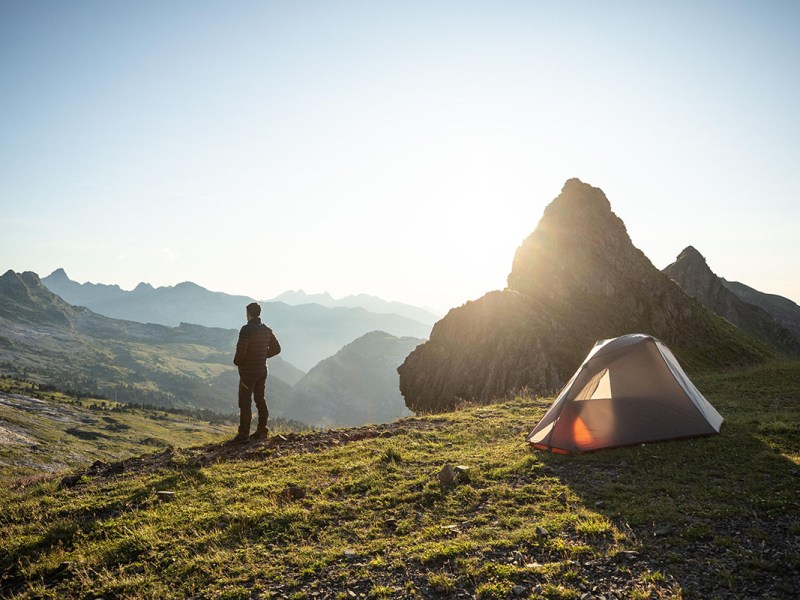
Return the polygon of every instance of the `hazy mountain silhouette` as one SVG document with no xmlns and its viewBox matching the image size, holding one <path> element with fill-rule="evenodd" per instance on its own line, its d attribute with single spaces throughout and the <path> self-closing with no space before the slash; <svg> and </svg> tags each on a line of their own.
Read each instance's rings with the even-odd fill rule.
<svg viewBox="0 0 800 600">
<path fill-rule="evenodd" d="M 560 195 L 546 208 L 535 230 L 517 250 L 505 291 L 495 291 L 455 309 L 434 325 L 430 340 L 411 353 L 399 369 L 401 389 L 408 407 L 415 411 L 449 410 L 461 400 L 488 402 L 527 388 L 534 393 L 552 393 L 565 383 L 596 340 L 632 333 L 653 334 L 671 347 L 687 371 L 750 364 L 772 355 L 770 350 L 729 323 L 704 309 L 650 262 L 642 252 L 633 246 L 621 219 L 613 213 L 604 192 L 576 179 L 568 179 Z"/>
<path fill-rule="evenodd" d="M 387 301 L 375 296 L 364 294 L 352 295 L 337 299 L 332 297 L 329 293 L 315 294 L 308 294 L 301 290 L 293 290 L 285 292 L 269 301 L 274 302 L 282 302 L 289 305 L 312 304 L 317 304 L 331 308 L 337 307 L 354 308 L 362 308 L 370 312 L 381 314 L 396 314 L 430 326 L 431 326 L 442 316 L 428 309 L 393 301 Z"/>
<path fill-rule="evenodd" d="M 69 279 L 62 268 L 41 280 L 49 289 L 71 304 L 88 307 L 94 312 L 114 318 L 173 326 L 185 322 L 237 330 L 245 323 L 244 307 L 255 299 L 211 291 L 191 282 L 156 288 L 141 282 L 133 291 L 125 291 L 116 286 L 86 283 L 80 284 Z M 276 331 L 284 350 L 281 356 L 301 369 L 307 370 L 355 339 L 371 331 L 382 330 L 399 337 L 427 338 L 431 325 L 397 314 L 371 312 L 361 307 L 329 307 L 311 303 L 293 306 L 283 302 L 262 302 L 262 319 Z M 372 305 L 391 306 L 395 304 L 376 300 Z"/>
<path fill-rule="evenodd" d="M 399 391 L 397 368 L 405 358 L 422 340 L 408 337 L 399 338 L 380 331 L 375 331 L 362 336 L 313 368 L 296 384 L 292 401 L 292 418 L 317 426 L 349 426 L 390 422 L 400 417 L 412 414 L 406 407 Z"/>
<path fill-rule="evenodd" d="M 63 268 L 58 268 L 49 275 L 41 279 L 42 283 L 50 290 L 74 306 L 85 306 L 92 308 L 88 304 L 101 305 L 107 302 L 118 302 L 123 300 L 129 293 L 122 289 L 117 285 L 112 285 L 88 283 L 81 284 L 70 279 Z"/>
<path fill-rule="evenodd" d="M 181 322 L 190 322 L 207 326 L 231 329 L 240 327 L 244 322 L 244 307 L 255 300 L 249 297 L 212 292 L 191 282 L 184 282 L 176 285 L 156 288 L 146 283 L 140 283 L 131 291 L 122 290 L 119 286 L 88 283 L 80 284 L 70 279 L 63 269 L 58 269 L 41 280 L 43 284 L 70 304 L 87 307 L 97 313 L 114 318 L 173 326 Z"/>
<path fill-rule="evenodd" d="M 687 293 L 707 308 L 779 352 L 791 355 L 800 355 L 800 340 L 795 333 L 777 321 L 775 317 L 766 310 L 754 304 L 745 301 L 731 289 L 725 280 L 719 277 L 711 270 L 702 254 L 690 245 L 680 253 L 675 262 L 662 270 Z M 752 298 L 763 298 L 768 296 L 748 287 Z M 769 300 L 769 305 L 773 306 L 780 302 L 778 297 Z M 797 311 L 798 318 L 794 325 L 800 327 L 800 307 Z M 740 289 L 747 288 L 739 283 Z M 782 299 L 786 302 L 792 302 L 787 299 Z"/>
</svg>

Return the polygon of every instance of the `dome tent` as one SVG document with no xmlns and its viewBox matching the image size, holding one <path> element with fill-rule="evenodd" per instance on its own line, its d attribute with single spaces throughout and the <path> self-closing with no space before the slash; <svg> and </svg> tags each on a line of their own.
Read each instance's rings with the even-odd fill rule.
<svg viewBox="0 0 800 600">
<path fill-rule="evenodd" d="M 535 448 L 565 453 L 589 451 L 618 446 L 719 433 L 723 419 L 691 382 L 670 350 L 656 338 L 642 334 L 630 334 L 621 337 L 598 341 L 527 439 Z"/>
</svg>

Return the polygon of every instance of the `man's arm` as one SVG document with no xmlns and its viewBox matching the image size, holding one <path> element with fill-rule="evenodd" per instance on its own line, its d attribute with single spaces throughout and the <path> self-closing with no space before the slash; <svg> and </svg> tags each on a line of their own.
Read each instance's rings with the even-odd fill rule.
<svg viewBox="0 0 800 600">
<path fill-rule="evenodd" d="M 270 339 L 267 356 L 269 358 L 275 356 L 281 352 L 281 347 L 276 336 L 275 337 L 274 332 L 270 331 Z"/>
<path fill-rule="evenodd" d="M 233 362 L 236 366 L 241 366 L 246 359 L 249 348 L 249 335 L 245 331 L 243 327 L 240 332 L 236 347 L 236 350 Z"/>
</svg>

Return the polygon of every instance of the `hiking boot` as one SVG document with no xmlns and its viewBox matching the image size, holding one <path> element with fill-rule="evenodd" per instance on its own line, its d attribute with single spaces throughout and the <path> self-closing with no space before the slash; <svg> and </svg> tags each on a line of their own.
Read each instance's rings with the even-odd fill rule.
<svg viewBox="0 0 800 600">
<path fill-rule="evenodd" d="M 225 443 L 230 444 L 240 444 L 249 441 L 249 437 L 247 434 L 239 433 L 232 439 Z"/>
<path fill-rule="evenodd" d="M 256 430 L 250 437 L 251 440 L 256 440 L 254 441 L 262 440 L 266 440 L 268 436 L 268 431 L 269 430 L 266 429 L 262 430 Z"/>
</svg>

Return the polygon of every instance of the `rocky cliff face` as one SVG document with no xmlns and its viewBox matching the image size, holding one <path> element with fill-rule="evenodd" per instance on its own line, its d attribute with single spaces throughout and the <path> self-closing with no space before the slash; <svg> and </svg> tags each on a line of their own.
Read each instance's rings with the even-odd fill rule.
<svg viewBox="0 0 800 600">
<path fill-rule="evenodd" d="M 769 350 L 703 308 L 661 272 L 632 243 L 622 221 L 612 211 L 604 192 L 576 179 L 567 180 L 561 193 L 546 209 L 535 230 L 516 251 L 506 290 L 493 292 L 453 310 L 434 326 L 430 340 L 411 353 L 400 368 L 400 388 L 409 409 L 419 412 L 450 410 L 461 401 L 491 402 L 523 389 L 540 394 L 552 393 L 566 381 L 596 340 L 632 333 L 653 334 L 672 348 L 687 370 L 755 362 L 770 354 Z"/>
<path fill-rule="evenodd" d="M 777 351 L 789 355 L 800 355 L 800 339 L 797 334 L 784 326 L 768 312 L 760 307 L 745 301 L 730 289 L 725 280 L 719 277 L 711 270 L 702 254 L 690 246 L 681 252 L 674 263 L 665 268 L 664 272 L 689 295 L 698 300 L 702 305 Z"/>
</svg>

